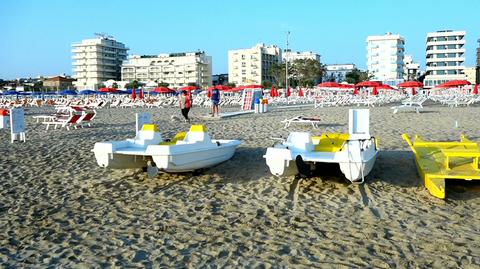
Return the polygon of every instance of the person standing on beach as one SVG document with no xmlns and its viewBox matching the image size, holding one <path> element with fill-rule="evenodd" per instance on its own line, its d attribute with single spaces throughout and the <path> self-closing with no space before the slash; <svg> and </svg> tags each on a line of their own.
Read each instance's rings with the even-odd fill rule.
<svg viewBox="0 0 480 269">
<path fill-rule="evenodd" d="M 218 117 L 219 115 L 219 110 L 220 94 L 219 90 L 217 88 L 213 88 L 211 95 L 212 109 L 212 117 L 216 116 L 215 115 L 215 111 L 217 114 Z"/>
<path fill-rule="evenodd" d="M 191 99 L 189 95 L 188 96 L 187 91 L 184 90 L 179 96 L 179 99 L 181 112 L 185 119 L 185 122 L 189 122 L 188 114 L 191 107 Z"/>
</svg>

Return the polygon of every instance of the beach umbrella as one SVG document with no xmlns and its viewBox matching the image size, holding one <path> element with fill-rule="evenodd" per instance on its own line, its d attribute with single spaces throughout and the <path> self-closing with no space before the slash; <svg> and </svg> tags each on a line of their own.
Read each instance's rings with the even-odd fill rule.
<svg viewBox="0 0 480 269">
<path fill-rule="evenodd" d="M 272 84 L 271 92 L 270 90 L 270 95 L 271 97 L 275 97 L 275 88 Z"/>
<path fill-rule="evenodd" d="M 291 90 L 289 86 L 286 92 L 286 96 L 289 97 L 291 94 Z"/>
<path fill-rule="evenodd" d="M 261 85 L 257 85 L 253 84 L 254 85 L 250 85 L 240 86 L 243 87 L 245 90 L 246 88 L 253 89 L 261 89 L 265 88 Z"/>
<path fill-rule="evenodd" d="M 179 89 L 181 91 L 185 90 L 186 91 L 191 91 L 199 89 L 199 87 L 197 86 L 186 86 Z"/>
<path fill-rule="evenodd" d="M 404 88 L 423 88 L 424 84 L 418 81 L 406 81 L 397 85 L 397 87 Z"/>
<path fill-rule="evenodd" d="M 301 97 L 305 96 L 304 95 L 304 94 L 301 87 L 300 86 L 298 95 Z"/>
<path fill-rule="evenodd" d="M 58 93 L 61 95 L 77 95 L 77 92 L 73 90 L 64 90 Z"/>
<path fill-rule="evenodd" d="M 316 86 L 319 88 L 341 88 L 341 84 L 340 84 L 336 82 L 323 82 L 319 84 Z"/>
<path fill-rule="evenodd" d="M 152 93 L 175 93 L 175 90 L 171 89 L 167 87 L 157 87 L 150 92 Z"/>
<path fill-rule="evenodd" d="M 105 88 L 101 88 L 98 90 L 99 92 L 110 93 L 118 92 L 119 91 L 115 88 L 109 88 L 103 87 Z"/>
<path fill-rule="evenodd" d="M 471 83 L 469 81 L 465 80 L 451 80 L 436 86 L 436 88 L 448 88 L 461 86 L 470 85 Z"/>
<path fill-rule="evenodd" d="M 143 89 L 140 89 L 139 95 L 139 99 L 144 99 L 144 96 Z"/>
<path fill-rule="evenodd" d="M 131 97 L 134 101 L 136 98 L 136 89 L 132 89 Z"/>
<path fill-rule="evenodd" d="M 83 90 L 78 93 L 82 95 L 87 95 L 96 94 L 96 92 L 92 90 L 90 90 L 86 89 L 88 90 Z"/>
<path fill-rule="evenodd" d="M 355 85 L 346 83 L 344 84 L 343 83 L 339 84 L 340 86 L 340 88 L 347 89 L 351 89 L 355 88 Z"/>
<path fill-rule="evenodd" d="M 14 90 L 10 90 L 5 92 L 4 91 L 3 95 L 16 95 L 19 93 Z"/>
<path fill-rule="evenodd" d="M 374 87 L 382 85 L 382 83 L 375 81 L 365 81 L 361 82 L 355 85 L 357 87 Z"/>
<path fill-rule="evenodd" d="M 394 88 L 389 85 L 385 84 L 381 84 L 381 85 L 374 87 L 378 89 L 377 90 L 381 89 L 384 90 L 394 90 Z"/>
</svg>

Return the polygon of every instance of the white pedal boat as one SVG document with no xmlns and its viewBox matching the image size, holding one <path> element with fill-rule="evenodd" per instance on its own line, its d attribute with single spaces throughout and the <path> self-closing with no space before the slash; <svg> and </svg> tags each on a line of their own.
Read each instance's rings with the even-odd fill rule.
<svg viewBox="0 0 480 269">
<path fill-rule="evenodd" d="M 186 172 L 209 167 L 214 166 L 231 158 L 235 152 L 236 147 L 242 143 L 238 140 L 212 140 L 206 131 L 205 125 L 192 125 L 189 132 L 178 133 L 171 141 L 164 141 L 156 126 L 152 124 L 145 124 L 134 139 L 129 139 L 122 141 L 96 142 L 93 151 L 99 166 L 114 169 L 127 169 L 148 167 L 148 173 L 153 176 L 160 170 L 166 172 Z"/>
<path fill-rule="evenodd" d="M 313 136 L 308 132 L 291 132 L 285 142 L 268 148 L 264 157 L 271 173 L 278 176 L 284 175 L 286 176 L 299 174 L 303 176 L 311 176 L 315 163 L 338 163 L 341 171 L 347 179 L 353 182 L 363 182 L 365 177 L 369 174 L 373 167 L 378 153 L 376 139 L 369 134 L 369 109 L 349 109 L 349 134 L 335 133 L 325 133 L 320 136 Z"/>
</svg>

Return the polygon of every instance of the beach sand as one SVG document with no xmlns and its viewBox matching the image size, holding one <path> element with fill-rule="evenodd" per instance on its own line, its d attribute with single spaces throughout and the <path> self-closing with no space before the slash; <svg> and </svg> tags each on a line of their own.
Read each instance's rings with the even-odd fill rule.
<svg viewBox="0 0 480 269">
<path fill-rule="evenodd" d="M 350 185 L 337 168 L 331 166 L 319 177 L 297 180 L 292 177 L 275 177 L 270 174 L 262 156 L 274 142 L 271 137 L 286 137 L 292 130 L 307 130 L 317 133 L 325 131 L 348 131 L 348 107 L 290 109 L 209 121 L 199 120 L 209 109 L 193 108 L 191 113 L 197 122 L 205 123 L 212 138 L 241 139 L 242 143 L 231 160 L 197 174 L 163 174 L 151 179 L 142 170 L 108 170 L 98 167 L 91 151 L 95 142 L 134 137 L 135 121 L 134 113 L 140 111 L 150 112 L 165 138 L 188 129 L 188 123 L 171 120 L 171 115 L 181 116 L 178 108 L 134 109 L 124 108 L 100 110 L 91 128 L 67 130 L 46 130 L 32 119 L 32 115 L 50 112 L 53 108 L 27 108 L 27 142 L 11 144 L 8 130 L 0 130 L 0 262 L 3 266 L 22 267 L 57 265 L 64 267 L 130 267 L 134 266 L 185 267 L 254 267 L 397 268 L 434 267 L 478 268 L 480 264 L 480 184 L 473 182 L 447 185 L 447 200 L 436 199 L 427 192 L 417 172 L 413 155 L 401 137 L 401 133 L 418 134 L 429 140 L 458 140 L 461 132 L 476 142 L 480 141 L 478 119 L 480 107 L 452 108 L 429 105 L 421 115 L 409 112 L 394 114 L 389 107 L 371 107 L 371 133 L 379 138 L 381 151 L 374 168 L 363 185 Z M 316 131 L 308 126 L 296 125 L 284 130 L 281 120 L 299 115 L 319 117 L 324 121 Z"/>
</svg>

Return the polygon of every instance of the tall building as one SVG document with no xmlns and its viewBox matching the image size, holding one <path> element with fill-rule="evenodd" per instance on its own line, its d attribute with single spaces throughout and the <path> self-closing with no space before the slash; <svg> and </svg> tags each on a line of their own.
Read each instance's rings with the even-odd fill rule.
<svg viewBox="0 0 480 269">
<path fill-rule="evenodd" d="M 411 55 L 405 55 L 404 58 L 404 80 L 408 81 L 417 79 L 419 77 L 420 73 L 420 64 L 413 61 L 413 59 Z"/>
<path fill-rule="evenodd" d="M 373 76 L 372 80 L 379 81 L 385 84 L 395 85 L 403 81 L 404 71 L 404 47 L 405 43 L 404 38 L 399 35 L 394 35 L 390 33 L 387 33 L 382 36 L 367 36 L 367 64 L 368 72 Z"/>
<path fill-rule="evenodd" d="M 205 52 L 184 52 L 180 53 L 176 53 L 153 55 L 136 55 L 130 56 L 128 60 L 124 61 L 121 69 L 122 73 L 122 80 L 127 81 L 131 81 L 135 80 L 143 82 L 155 82 L 159 83 L 164 82 L 169 84 L 169 87 L 177 88 L 185 86 L 189 84 L 195 84 L 202 87 L 212 85 L 212 57 L 205 54 Z"/>
<path fill-rule="evenodd" d="M 461 79 L 466 79 L 464 61 L 465 63 L 465 39 L 466 31 L 459 31 L 443 30 L 438 32 L 427 33 L 426 50 L 426 76 L 424 82 L 425 88 L 431 88 L 447 81 Z"/>
<path fill-rule="evenodd" d="M 260 84 L 264 81 L 270 81 L 276 83 L 270 73 L 270 69 L 271 65 L 281 63 L 281 52 L 280 48 L 274 45 L 266 46 L 263 44 L 258 44 L 254 47 L 249 49 L 228 50 L 228 74 L 229 82 L 237 85 Z"/>
<path fill-rule="evenodd" d="M 331 64 L 325 66 L 326 71 L 324 76 L 323 79 L 325 81 L 331 81 L 340 82 L 338 83 L 345 81 L 346 75 L 348 73 L 352 71 L 356 68 L 355 64 Z"/>
<path fill-rule="evenodd" d="M 464 72 L 466 80 L 470 82 L 472 84 L 476 84 L 476 68 L 474 67 L 465 67 Z"/>
<path fill-rule="evenodd" d="M 304 59 L 311 59 L 320 62 L 320 55 L 314 52 L 310 51 L 301 52 L 297 52 L 289 50 L 287 50 L 283 52 L 282 57 L 282 61 L 284 62 L 286 61 L 291 62 L 295 60 Z"/>
<path fill-rule="evenodd" d="M 112 37 L 105 34 L 96 34 L 97 37 L 93 39 L 86 39 L 79 43 L 72 44 L 74 78 L 77 79 L 75 86 L 79 89 L 96 89 L 99 84 L 109 79 L 120 80 L 121 76 L 121 67 L 122 61 L 126 59 L 128 50 L 123 43 L 117 41 Z"/>
</svg>

